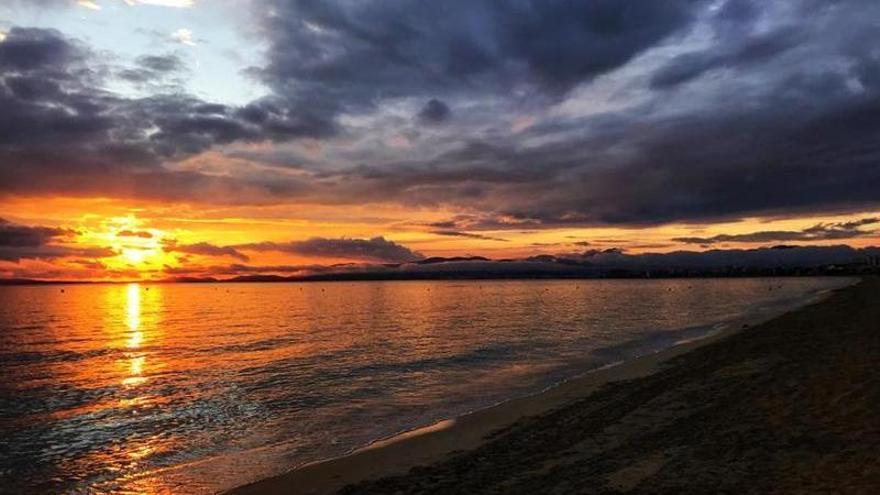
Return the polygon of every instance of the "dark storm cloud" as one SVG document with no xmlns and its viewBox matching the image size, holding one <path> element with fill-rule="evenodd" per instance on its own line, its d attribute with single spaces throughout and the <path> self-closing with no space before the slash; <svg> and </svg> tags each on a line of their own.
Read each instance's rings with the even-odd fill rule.
<svg viewBox="0 0 880 495">
<path fill-rule="evenodd" d="M 418 117 L 421 122 L 427 124 L 438 124 L 448 120 L 451 115 L 451 111 L 447 104 L 437 99 L 430 99 L 425 105 L 418 114 Z"/>
<path fill-rule="evenodd" d="M 770 61 L 777 56 L 806 40 L 806 27 L 797 24 L 797 19 L 783 21 L 779 24 L 770 23 L 771 28 L 761 27 L 761 21 L 770 14 L 766 13 L 759 2 L 751 0 L 727 0 L 710 19 L 708 28 L 713 32 L 713 42 L 707 47 L 699 50 L 687 51 L 678 55 L 654 74 L 650 82 L 652 87 L 660 89 L 688 82 L 716 69 L 727 69 L 731 70 L 747 68 L 751 64 L 757 64 Z M 788 5 L 796 5 L 810 2 L 790 1 Z"/>
<path fill-rule="evenodd" d="M 785 3 L 801 16 L 783 20 L 785 27 L 785 50 L 752 49 L 744 51 L 779 63 L 754 64 L 724 63 L 730 74 L 719 81 L 694 75 L 691 86 L 656 90 L 649 105 L 555 125 L 565 137 L 529 146 L 520 141 L 467 142 L 419 164 L 391 167 L 361 167 L 350 172 L 368 180 L 359 183 L 362 193 L 377 196 L 396 188 L 398 196 L 415 204 L 458 204 L 479 211 L 488 229 L 500 224 L 527 226 L 561 226 L 603 224 L 648 225 L 673 221 L 701 221 L 761 214 L 868 210 L 880 205 L 880 70 L 880 57 L 863 43 L 874 27 L 869 19 L 880 14 L 880 4 L 855 1 L 835 4 L 834 9 L 819 3 L 807 14 L 808 1 Z M 768 35 L 726 26 L 723 39 L 730 46 L 760 46 Z M 677 100 L 684 110 L 663 107 Z M 458 228 L 479 229 L 478 223 Z M 543 137 L 538 129 L 529 136 Z"/>
<path fill-rule="evenodd" d="M 486 226 L 563 226 L 601 224 L 648 225 L 672 221 L 700 221 L 760 214 L 867 210 L 880 204 L 880 84 L 880 58 L 867 41 L 876 30 L 871 20 L 880 14 L 880 4 L 861 0 L 832 4 L 793 0 L 776 4 L 731 1 L 706 21 L 715 33 L 707 48 L 683 51 L 685 58 L 696 56 L 702 61 L 677 82 L 691 81 L 687 88 L 668 80 L 654 88 L 646 105 L 586 118 L 548 122 L 527 131 L 537 144 L 498 137 L 471 138 L 464 128 L 457 142 L 430 157 L 395 163 L 367 163 L 338 174 L 335 181 L 341 196 L 372 201 L 391 196 L 407 204 L 460 206 L 479 213 Z M 676 57 L 652 76 L 657 82 L 682 60 Z M 725 69 L 725 79 L 708 78 L 715 69 Z M 482 228 L 475 224 L 456 228 Z"/>
<path fill-rule="evenodd" d="M 63 71 L 75 61 L 83 59 L 85 55 L 83 47 L 79 46 L 67 40 L 57 31 L 23 28 L 15 28 L 8 33 L 6 38 L 0 45 L 0 66 L 6 71 L 29 72 L 35 70 L 42 70 L 54 68 L 58 70 L 57 76 L 63 77 Z"/>
<path fill-rule="evenodd" d="M 422 254 L 411 250 L 404 246 L 380 237 L 368 239 L 342 238 L 324 238 L 316 237 L 304 241 L 278 242 L 266 242 L 240 245 L 235 247 L 242 250 L 263 251 L 276 251 L 314 257 L 343 258 L 398 263 L 418 260 L 424 258 Z"/>
<path fill-rule="evenodd" d="M 256 101 L 243 108 L 208 103 L 182 93 L 158 94 L 143 98 L 125 98 L 101 89 L 112 71 L 87 47 L 53 29 L 12 28 L 0 45 L 0 147 L 0 191 L 27 193 L 58 193 L 184 199 L 198 196 L 208 189 L 236 196 L 255 190 L 265 196 L 265 188 L 262 184 L 189 172 L 173 172 L 163 166 L 170 161 L 183 159 L 217 146 L 238 141 L 257 141 L 312 134 L 300 118 L 290 118 L 287 110 L 273 106 L 269 100 Z M 180 69 L 180 62 L 173 57 L 150 56 L 139 59 L 139 67 L 148 77 L 160 73 L 170 73 Z"/>
<path fill-rule="evenodd" d="M 268 85 L 269 96 L 240 107 L 212 103 L 179 93 L 127 99 L 100 89 L 108 71 L 94 52 L 56 31 L 13 28 L 0 48 L 0 191 L 146 197 L 171 200 L 251 202 L 309 201 L 322 204 L 398 203 L 409 206 L 440 206 L 470 216 L 435 229 L 465 232 L 605 224 L 643 226 L 674 221 L 708 221 L 758 215 L 866 211 L 880 206 L 880 55 L 874 47 L 880 4 L 872 0 L 825 2 L 815 0 L 753 1 L 640 0 L 469 2 L 368 2 L 266 0 L 258 11 L 257 30 L 267 41 L 266 65 L 249 71 Z M 177 162 L 210 150 L 222 152 L 241 143 L 284 140 L 312 137 L 322 150 L 307 160 L 293 159 L 298 175 L 235 169 L 221 175 L 169 170 Z M 144 57 L 138 62 L 143 70 L 174 72 L 175 61 Z M 424 126 L 419 114 L 450 117 L 442 108 L 454 108 L 454 125 Z M 601 109 L 570 115 L 555 105 L 571 97 L 576 108 Z M 282 148 L 264 168 L 286 166 Z M 614 87 L 610 92 L 594 90 L 601 82 Z"/>
<path fill-rule="evenodd" d="M 660 70 L 651 78 L 651 85 L 655 88 L 663 88 L 684 83 L 694 79 L 712 70 L 719 69 L 730 69 L 771 60 L 775 56 L 797 45 L 800 33 L 796 30 L 783 28 L 773 32 L 737 40 L 739 44 L 734 46 L 726 45 L 706 51 L 688 53 L 677 56 L 671 63 Z"/>
<path fill-rule="evenodd" d="M 72 235 L 71 231 L 65 229 L 46 227 L 34 227 L 16 224 L 4 219 L 0 218 L 0 246 L 5 247 L 36 247 L 44 245 L 57 238 Z"/>
<path fill-rule="evenodd" d="M 167 252 L 177 252 L 181 253 L 215 257 L 226 256 L 232 257 L 240 260 L 246 262 L 250 260 L 248 256 L 233 247 L 227 246 L 218 246 L 205 242 L 201 242 L 193 244 L 180 244 L 174 241 L 163 243 L 163 250 Z"/>
<path fill-rule="evenodd" d="M 334 2 L 307 0 L 299 1 L 270 1 L 262 20 L 262 31 L 269 41 L 268 65 L 253 70 L 299 111 L 309 109 L 316 118 L 331 122 L 337 114 L 373 107 L 382 98 L 474 91 L 482 85 L 488 93 L 526 83 L 545 93 L 558 94 L 621 65 L 688 23 L 698 2 L 690 0 L 595 0 L 584 4 L 562 0 L 500 2 L 484 1 L 435 2 L 403 1 Z"/>
<path fill-rule="evenodd" d="M 13 223 L 4 219 L 0 219 L 0 260 L 16 262 L 22 259 L 52 259 L 77 256 L 82 257 L 99 257 L 112 256 L 116 254 L 112 249 L 106 248 L 80 247 L 64 244 L 64 240 L 68 240 L 76 233 L 70 230 L 58 228 L 38 226 L 29 226 Z"/>
<path fill-rule="evenodd" d="M 876 230 L 863 230 L 859 227 L 880 223 L 880 218 L 871 217 L 849 222 L 835 223 L 821 223 L 800 231 L 764 231 L 742 234 L 722 234 L 710 237 L 679 237 L 671 240 L 686 243 L 707 245 L 719 243 L 735 242 L 744 243 L 756 243 L 802 241 L 839 240 L 879 235 Z"/>
</svg>

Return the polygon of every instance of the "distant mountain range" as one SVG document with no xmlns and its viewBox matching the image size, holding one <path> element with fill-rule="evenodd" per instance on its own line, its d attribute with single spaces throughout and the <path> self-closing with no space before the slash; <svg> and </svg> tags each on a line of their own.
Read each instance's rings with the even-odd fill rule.
<svg viewBox="0 0 880 495">
<path fill-rule="evenodd" d="M 345 264 L 311 268 L 295 275 L 251 274 L 226 278 L 185 276 L 169 278 L 161 281 L 184 283 L 319 281 L 388 280 L 600 278 L 726 277 L 749 276 L 846 275 L 880 273 L 880 247 L 856 248 L 844 245 L 832 246 L 780 246 L 741 250 L 678 251 L 667 253 L 628 254 L 618 249 L 592 250 L 577 254 L 561 255 L 539 255 L 521 259 L 493 260 L 482 256 L 444 258 L 434 257 L 406 263 L 388 264 Z M 51 283 L 51 281 L 24 279 L 0 279 L 0 284 L 8 285 Z"/>
</svg>

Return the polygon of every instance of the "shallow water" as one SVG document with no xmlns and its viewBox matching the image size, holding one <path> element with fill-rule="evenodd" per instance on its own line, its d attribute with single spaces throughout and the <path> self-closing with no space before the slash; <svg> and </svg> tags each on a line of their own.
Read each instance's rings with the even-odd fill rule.
<svg viewBox="0 0 880 495">
<path fill-rule="evenodd" d="M 752 313 L 794 307 L 814 293 L 848 284 L 846 278 L 759 279 L 394 282 L 271 284 L 150 284 L 0 287 L 0 493 L 210 493 L 278 473 L 302 463 L 339 455 L 368 442 L 535 391 L 580 372 L 698 337 L 726 322 Z"/>
</svg>

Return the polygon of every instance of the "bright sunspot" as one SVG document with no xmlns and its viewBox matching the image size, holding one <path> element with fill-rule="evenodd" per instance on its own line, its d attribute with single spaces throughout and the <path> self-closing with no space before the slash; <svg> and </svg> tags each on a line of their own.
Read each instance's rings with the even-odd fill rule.
<svg viewBox="0 0 880 495">
<path fill-rule="evenodd" d="M 147 256 L 147 252 L 139 249 L 125 249 L 121 252 L 126 261 L 132 264 L 138 264 L 143 263 Z"/>
</svg>

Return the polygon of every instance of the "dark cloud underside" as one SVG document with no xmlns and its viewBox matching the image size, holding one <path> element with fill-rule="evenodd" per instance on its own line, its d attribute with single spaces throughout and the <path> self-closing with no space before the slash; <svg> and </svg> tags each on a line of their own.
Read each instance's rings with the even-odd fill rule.
<svg viewBox="0 0 880 495">
<path fill-rule="evenodd" d="M 864 211 L 880 208 L 880 55 L 875 47 L 880 4 L 873 0 L 702 1 L 698 0 L 490 1 L 264 1 L 258 3 L 255 31 L 266 44 L 265 63 L 248 71 L 265 84 L 270 94 L 243 106 L 204 101 L 173 86 L 175 76 L 186 69 L 174 54 L 143 54 L 132 67 L 119 69 L 90 48 L 58 31 L 13 27 L 0 47 L 0 194 L 132 197 L 178 201 L 249 203 L 311 202 L 325 204 L 395 203 L 408 206 L 443 207 L 480 220 L 441 229 L 469 233 L 482 229 L 611 224 L 638 226 L 677 221 L 707 221 L 759 215 Z M 235 149 L 246 143 L 296 141 L 305 138 L 319 141 L 327 158 L 309 158 L 272 149 L 259 172 L 235 168 L 216 174 L 180 169 L 180 162 L 208 151 L 260 161 L 260 152 Z M 599 107 L 619 93 L 626 103 L 601 112 L 571 115 L 549 110 L 571 98 Z M 106 89 L 114 76 L 156 91 L 144 97 L 122 96 Z M 614 76 L 614 91 L 594 92 L 603 76 Z M 275 171 L 286 166 L 300 171 L 296 176 Z M 360 117 L 372 119 L 368 125 L 350 123 Z M 153 87 L 149 80 L 172 81 Z M 392 136 L 399 147 L 383 144 Z"/>
<path fill-rule="evenodd" d="M 415 261 L 423 258 L 423 255 L 397 243 L 387 240 L 382 237 L 376 237 L 368 239 L 340 238 L 336 239 L 326 238 L 314 238 L 302 241 L 294 241 L 281 243 L 273 242 L 266 242 L 236 246 L 241 250 L 286 252 L 303 256 L 331 258 L 344 258 L 369 261 L 397 263 Z"/>
<path fill-rule="evenodd" d="M 706 245 L 731 242 L 746 243 L 761 243 L 778 242 L 838 240 L 872 236 L 878 235 L 876 230 L 862 230 L 864 226 L 880 223 L 880 218 L 871 217 L 849 222 L 826 224 L 820 224 L 798 231 L 762 231 L 743 234 L 722 234 L 710 237 L 681 237 L 672 239 L 675 241 L 692 244 L 699 244 Z"/>
<path fill-rule="evenodd" d="M 17 262 L 23 259 L 42 259 L 47 260 L 70 257 L 80 257 L 95 258 L 116 255 L 112 249 L 99 247 L 83 247 L 73 244 L 65 243 L 76 233 L 70 230 L 51 227 L 20 225 L 0 218 L 0 261 L 8 261 Z"/>
<path fill-rule="evenodd" d="M 163 245 L 163 249 L 167 252 L 175 252 L 198 255 L 218 257 L 227 256 L 232 257 L 244 262 L 251 260 L 247 255 L 232 247 L 226 246 L 217 246 L 206 242 L 202 242 L 193 244 L 180 244 L 173 242 L 167 242 Z"/>
</svg>

